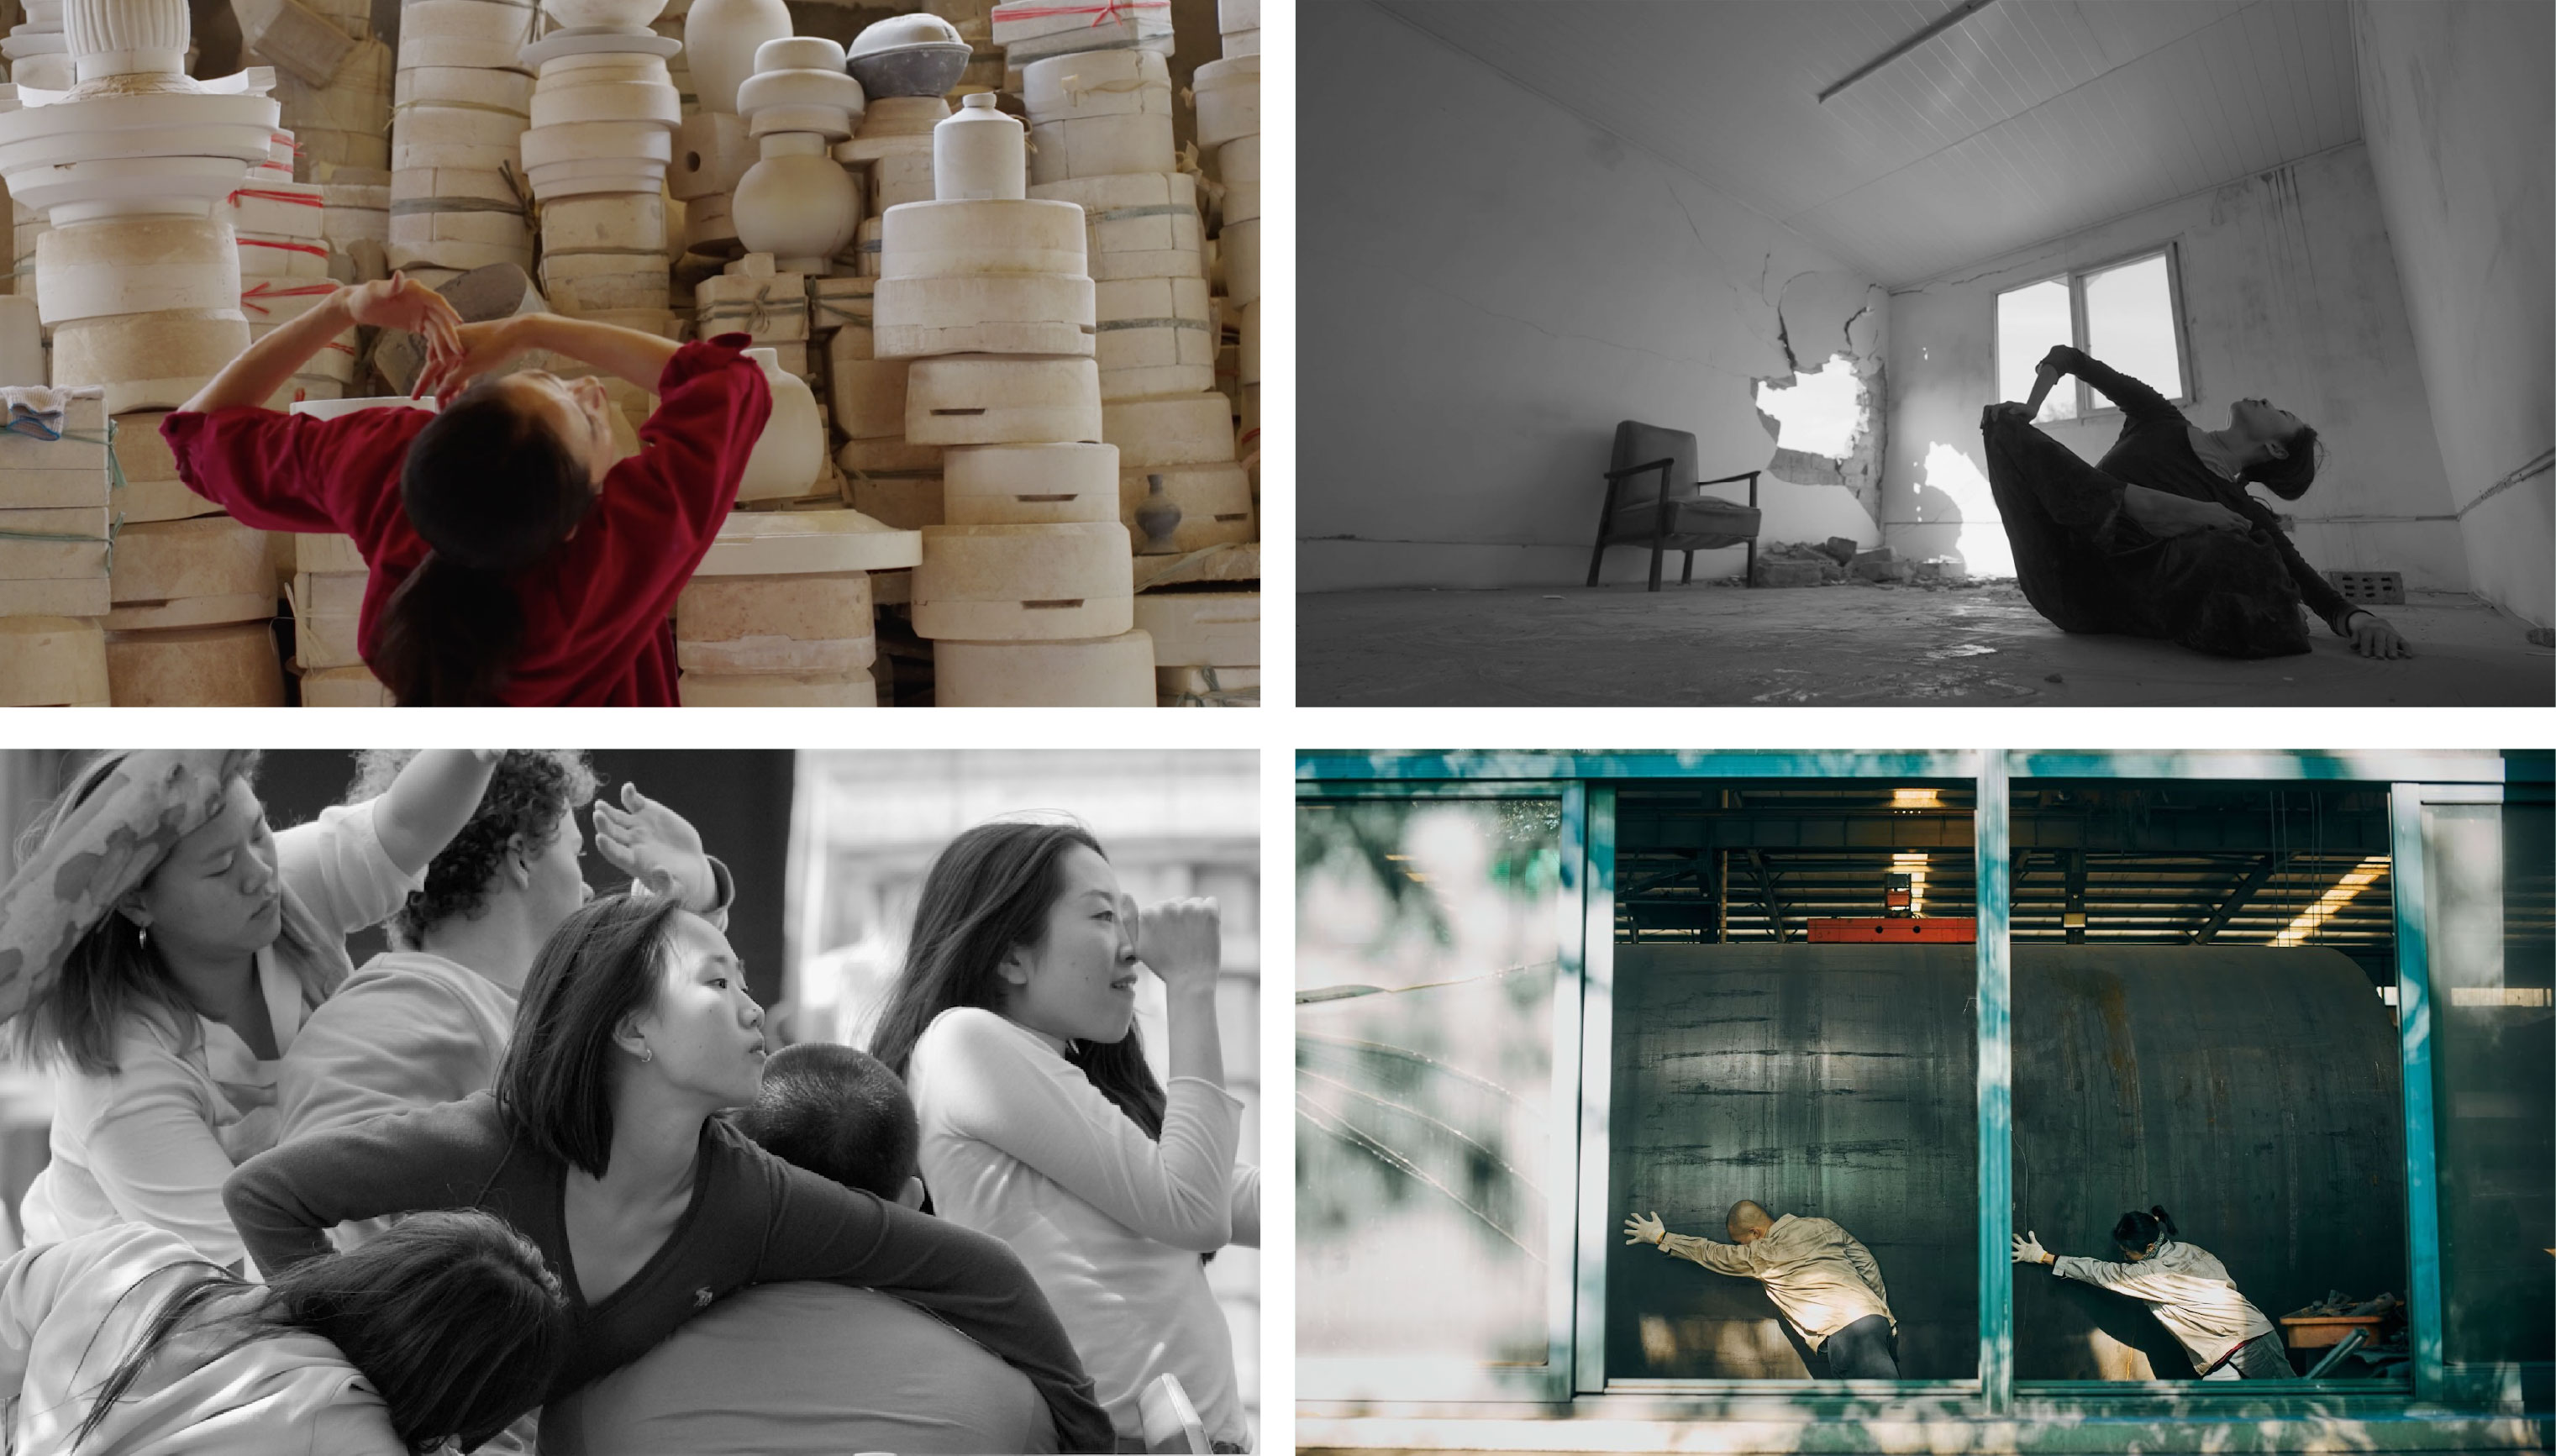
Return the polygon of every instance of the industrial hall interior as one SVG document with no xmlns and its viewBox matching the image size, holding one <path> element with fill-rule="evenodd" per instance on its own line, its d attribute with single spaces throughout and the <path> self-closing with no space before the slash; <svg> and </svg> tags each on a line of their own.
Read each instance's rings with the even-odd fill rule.
<svg viewBox="0 0 2556 1456">
<path fill-rule="evenodd" d="M 0 171 L 16 246 L 0 304 L 0 706 L 1257 706 L 1259 670 L 1260 3 L 1254 0 L 0 0 Z"/>
<path fill-rule="evenodd" d="M 1309 0 L 1298 9 L 1308 66 L 1301 109 L 1300 342 L 1324 366 L 1301 385 L 1299 696 L 1306 705 L 2548 705 L 2556 700 L 2555 368 L 2556 8 L 2537 0 L 1829 0 L 1825 3 Z"/>
<path fill-rule="evenodd" d="M 1296 1448 L 1299 1453 L 2546 1453 L 2556 1401 L 2556 1095 L 2555 843 L 2547 751 L 1301 751 L 1296 757 Z"/>
</svg>

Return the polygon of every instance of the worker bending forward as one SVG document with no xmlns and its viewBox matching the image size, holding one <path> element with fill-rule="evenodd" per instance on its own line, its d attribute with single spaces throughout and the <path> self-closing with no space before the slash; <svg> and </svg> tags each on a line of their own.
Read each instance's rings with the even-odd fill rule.
<svg viewBox="0 0 2556 1456">
<path fill-rule="evenodd" d="M 1890 1312 L 1881 1273 L 1870 1252 L 1838 1224 L 1825 1218 L 1771 1217 L 1759 1204 L 1744 1200 L 1733 1205 L 1725 1222 L 1731 1244 L 1667 1232 L 1656 1214 L 1629 1216 L 1623 1228 L 1629 1243 L 1646 1243 L 1722 1274 L 1758 1279 L 1779 1310 L 1814 1350 L 1823 1354 L 1832 1379 L 1898 1380 L 1895 1350 L 1896 1322 Z"/>
<path fill-rule="evenodd" d="M 2030 1231 L 2013 1239 L 2013 1262 L 2049 1266 L 2056 1276 L 2081 1280 L 2141 1300 L 2186 1349 L 2195 1370 L 2203 1380 L 2293 1379 L 2297 1375 L 2271 1322 L 2239 1292 L 2225 1266 L 2205 1250 L 2178 1240 L 2171 1217 L 2161 1206 L 2125 1213 L 2112 1231 L 2122 1262 L 2050 1254 Z"/>
</svg>

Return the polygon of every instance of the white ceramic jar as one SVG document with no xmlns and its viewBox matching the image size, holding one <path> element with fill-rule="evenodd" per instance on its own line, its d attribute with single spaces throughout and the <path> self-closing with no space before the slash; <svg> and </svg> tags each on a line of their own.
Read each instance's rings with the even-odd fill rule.
<svg viewBox="0 0 2556 1456">
<path fill-rule="evenodd" d="M 792 23 L 784 0 L 695 0 L 686 18 L 684 41 L 695 91 L 703 112 L 735 113 L 737 88 L 755 70 L 754 56 L 764 42 L 793 36 Z"/>
<path fill-rule="evenodd" d="M 748 459 L 738 491 L 739 501 L 790 499 L 804 496 L 825 468 L 827 435 L 812 390 L 806 382 L 780 368 L 776 350 L 750 347 L 744 353 L 760 367 L 772 396 L 772 413 Z"/>
<path fill-rule="evenodd" d="M 997 110 L 992 93 L 979 92 L 966 95 L 960 108 L 934 128 L 933 169 L 936 200 L 1024 199 L 1026 179 L 1025 131 L 1019 121 Z"/>
<path fill-rule="evenodd" d="M 852 239 L 859 220 L 859 191 L 841 165 L 833 161 L 823 137 L 812 133 L 788 132 L 768 135 L 761 140 L 762 157 L 737 183 L 731 212 L 736 234 L 749 252 L 771 253 L 782 270 L 824 274 L 831 258 Z"/>
</svg>

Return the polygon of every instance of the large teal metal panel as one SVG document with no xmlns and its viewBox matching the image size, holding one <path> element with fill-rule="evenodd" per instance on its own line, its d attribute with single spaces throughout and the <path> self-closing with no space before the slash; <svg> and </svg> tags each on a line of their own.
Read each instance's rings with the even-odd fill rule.
<svg viewBox="0 0 2556 1456">
<path fill-rule="evenodd" d="M 2416 1398 L 2438 1400 L 2443 1393 L 2443 1308 L 2430 1039 L 2431 996 L 2426 918 L 2428 875 L 2422 832 L 2423 785 L 2400 783 L 2391 789 L 2390 805 L 2399 1030 L 2403 1051 L 2402 1096 L 2405 1135 L 2411 1339 Z"/>
<path fill-rule="evenodd" d="M 1975 797 L 1977 912 L 1978 1154 L 1978 1268 L 1981 1328 L 1979 1372 L 1984 1409 L 2002 1415 L 2013 1407 L 2013 1368 L 2011 1138 L 2012 1132 L 2010 1013 L 2011 1008 L 2009 811 L 2006 759 L 1992 752 L 1981 759 Z"/>
</svg>

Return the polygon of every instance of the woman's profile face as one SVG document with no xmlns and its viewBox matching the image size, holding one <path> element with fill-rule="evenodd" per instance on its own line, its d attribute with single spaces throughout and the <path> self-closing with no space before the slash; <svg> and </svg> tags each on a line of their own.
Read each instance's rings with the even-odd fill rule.
<svg viewBox="0 0 2556 1456">
<path fill-rule="evenodd" d="M 282 926 L 281 882 L 277 872 L 276 849 L 261 803 L 245 778 L 228 782 L 221 804 L 211 819 L 184 837 L 128 901 L 128 916 L 143 926 L 164 954 L 192 958 L 233 957 L 252 954 L 274 942 Z"/>
<path fill-rule="evenodd" d="M 617 458 L 610 427 L 611 403 L 602 380 L 589 376 L 564 380 L 545 371 L 527 370 L 506 377 L 505 382 L 521 408 L 531 412 L 558 434 L 573 456 L 587 466 L 590 481 L 599 488 Z"/>
<path fill-rule="evenodd" d="M 684 911 L 674 916 L 654 1001 L 631 1025 L 650 1054 L 639 1068 L 721 1107 L 743 1106 L 758 1097 L 767 1048 L 762 1029 L 762 1010 L 746 992 L 742 968 L 723 933 L 700 916 Z"/>
<path fill-rule="evenodd" d="M 1011 991 L 1001 1013 L 1016 1023 L 1057 1037 L 1106 1044 L 1125 1038 L 1134 1023 L 1139 965 L 1135 952 L 1135 910 L 1105 857 L 1079 843 L 1066 849 L 1056 862 L 1059 894 L 1048 910 L 1040 941 L 1014 949 L 1001 971 Z"/>
</svg>

